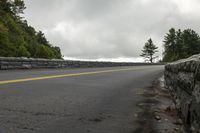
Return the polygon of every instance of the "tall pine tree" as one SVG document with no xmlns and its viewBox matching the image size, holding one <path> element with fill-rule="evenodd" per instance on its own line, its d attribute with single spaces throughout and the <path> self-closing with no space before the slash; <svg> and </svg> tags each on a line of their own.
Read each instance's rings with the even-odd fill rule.
<svg viewBox="0 0 200 133">
<path fill-rule="evenodd" d="M 200 52 L 200 38 L 198 34 L 193 30 L 192 29 L 188 29 L 181 31 L 180 28 L 177 32 L 174 28 L 171 28 L 164 38 L 164 47 L 165 49 L 163 61 L 167 62 L 179 60 L 178 59 L 186 58 L 195 54 L 199 54 Z"/>
<path fill-rule="evenodd" d="M 144 57 L 145 60 L 151 62 L 149 63 L 153 63 L 153 60 L 158 57 L 154 56 L 155 53 L 159 51 L 157 51 L 158 47 L 155 46 L 151 38 L 145 43 L 145 44 L 143 48 L 142 53 L 140 56 Z"/>
</svg>

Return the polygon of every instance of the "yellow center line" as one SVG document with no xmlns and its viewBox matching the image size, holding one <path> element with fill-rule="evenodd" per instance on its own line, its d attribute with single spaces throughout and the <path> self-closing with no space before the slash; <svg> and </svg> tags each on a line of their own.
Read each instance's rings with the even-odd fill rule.
<svg viewBox="0 0 200 133">
<path fill-rule="evenodd" d="M 49 76 L 45 76 L 30 78 L 18 79 L 10 80 L 6 80 L 0 81 L 0 85 L 6 84 L 17 83 L 31 81 L 41 80 L 48 79 L 58 78 L 67 77 L 79 76 L 86 75 L 98 74 L 103 73 L 108 73 L 113 72 L 124 71 L 136 69 L 141 69 L 139 68 L 127 68 L 125 69 L 121 69 L 111 70 L 99 71 L 89 72 L 85 72 L 70 74 L 53 75 Z"/>
</svg>

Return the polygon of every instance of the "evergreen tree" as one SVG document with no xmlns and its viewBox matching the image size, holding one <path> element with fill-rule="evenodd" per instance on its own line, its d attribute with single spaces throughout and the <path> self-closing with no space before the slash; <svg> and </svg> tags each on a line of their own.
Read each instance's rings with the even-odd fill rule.
<svg viewBox="0 0 200 133">
<path fill-rule="evenodd" d="M 177 31 L 173 28 L 169 30 L 169 34 L 168 32 L 165 37 L 163 43 L 164 41 L 164 47 L 165 49 L 163 61 L 167 62 L 174 61 L 179 59 L 186 58 L 195 54 L 199 54 L 200 52 L 200 38 L 198 34 L 193 30 L 191 29 L 187 29 L 183 31 L 180 30 L 180 29 Z"/>
<path fill-rule="evenodd" d="M 188 29 L 186 30 L 184 30 L 182 34 L 182 42 L 184 47 L 184 51 L 186 51 L 186 53 L 187 53 L 185 57 L 188 57 L 192 55 L 197 54 L 200 52 L 200 40 L 199 36 L 194 30 Z"/>
<path fill-rule="evenodd" d="M 153 63 L 153 60 L 158 57 L 154 56 L 155 53 L 159 51 L 157 51 L 158 47 L 155 46 L 151 38 L 145 43 L 145 44 L 143 48 L 142 53 L 140 56 L 144 57 L 145 60 L 151 62 L 149 63 Z"/>
<path fill-rule="evenodd" d="M 165 59 L 163 60 L 171 60 L 169 59 L 174 60 L 176 57 L 176 42 L 175 44 L 176 36 L 176 32 L 174 28 L 171 28 L 167 34 L 164 38 L 164 39 L 163 43 L 164 41 L 165 54 L 164 52 L 165 56 L 164 55 Z"/>
<path fill-rule="evenodd" d="M 177 60 L 185 57 L 186 53 L 187 52 L 183 49 L 185 49 L 183 44 L 182 33 L 181 29 L 180 28 L 177 32 L 176 30 L 176 35 L 175 42 L 176 46 L 174 47 L 176 48 L 175 52 L 176 56 L 174 57 L 177 57 L 173 59 L 176 60 Z"/>
</svg>

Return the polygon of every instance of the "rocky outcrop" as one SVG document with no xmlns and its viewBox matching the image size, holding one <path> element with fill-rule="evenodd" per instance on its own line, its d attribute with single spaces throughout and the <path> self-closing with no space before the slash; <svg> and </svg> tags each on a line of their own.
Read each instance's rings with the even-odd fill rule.
<svg viewBox="0 0 200 133">
<path fill-rule="evenodd" d="M 164 72 L 165 78 L 165 85 L 167 89 L 169 89 L 177 108 L 179 113 L 185 124 L 186 128 L 187 130 L 188 128 L 188 132 L 192 132 L 196 133 L 196 132 L 200 133 L 200 55 L 195 55 L 187 59 L 179 60 L 179 61 L 168 64 L 165 67 L 165 74 Z"/>
<path fill-rule="evenodd" d="M 155 64 L 143 63 L 125 63 L 107 62 L 103 62 L 85 61 L 75 61 L 65 60 L 51 59 L 53 60 L 45 59 L 25 58 L 10 58 L 0 57 L 0 70 L 15 69 L 23 69 L 40 68 L 76 68 L 93 67 L 106 67 L 123 66 L 128 66 L 145 65 L 160 65 L 159 63 Z"/>
</svg>

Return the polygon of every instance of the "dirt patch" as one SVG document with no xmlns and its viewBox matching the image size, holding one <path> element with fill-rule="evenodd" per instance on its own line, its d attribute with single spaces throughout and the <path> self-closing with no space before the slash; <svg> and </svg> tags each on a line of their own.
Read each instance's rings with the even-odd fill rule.
<svg viewBox="0 0 200 133">
<path fill-rule="evenodd" d="M 140 110 L 135 116 L 138 119 L 134 123 L 138 125 L 138 128 L 132 133 L 184 133 L 183 129 L 182 122 L 178 117 L 176 109 L 171 97 L 170 94 L 167 89 L 164 88 L 164 82 L 163 77 L 155 80 L 150 87 L 146 88 L 143 92 L 138 93 L 138 95 L 142 95 L 144 100 L 140 101 L 137 105 L 138 106 Z"/>
</svg>

